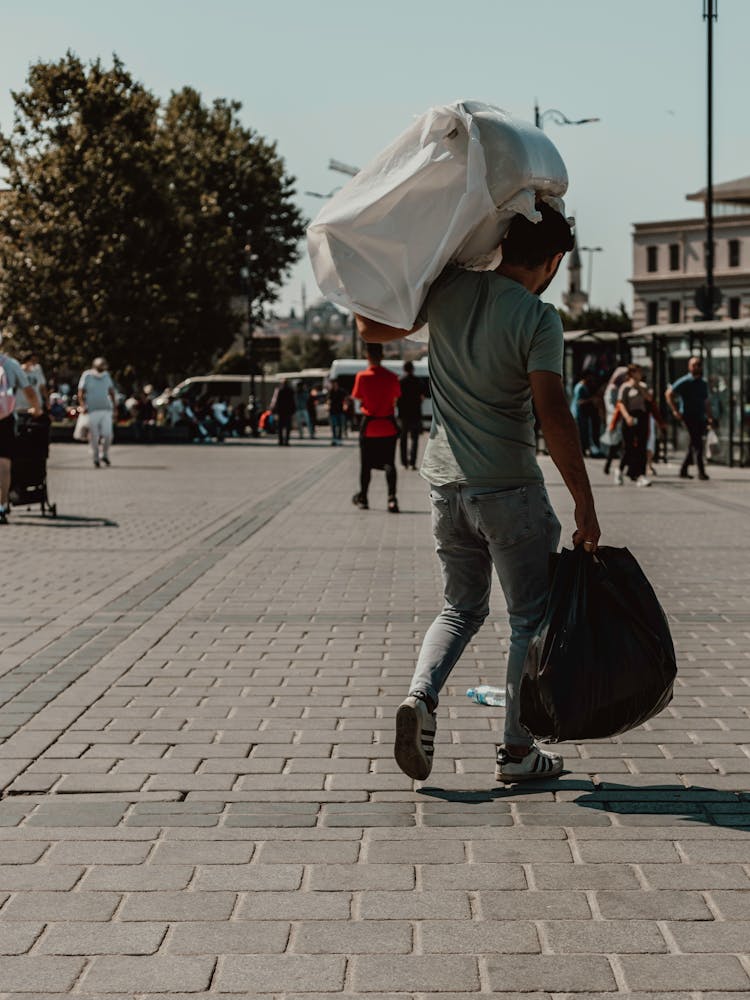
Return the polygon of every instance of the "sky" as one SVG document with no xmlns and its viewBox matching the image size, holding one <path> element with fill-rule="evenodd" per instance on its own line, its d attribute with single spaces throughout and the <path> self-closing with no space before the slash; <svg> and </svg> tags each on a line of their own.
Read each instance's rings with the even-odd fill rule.
<svg viewBox="0 0 750 1000">
<path fill-rule="evenodd" d="M 380 0 L 374 5 L 355 0 L 131 0 L 126 4 L 108 0 L 0 0 L 0 128 L 7 131 L 12 121 L 11 90 L 22 88 L 31 62 L 58 59 L 70 48 L 86 61 L 116 52 L 134 76 L 161 97 L 190 84 L 208 100 L 223 97 L 242 101 L 242 122 L 275 143 L 296 183 L 298 204 L 310 219 L 322 205 L 304 191 L 328 192 L 346 179 L 326 169 L 330 157 L 362 167 L 427 108 L 459 99 L 483 100 L 532 121 L 535 98 L 542 109 L 559 109 L 570 118 L 599 117 L 602 122 L 578 127 L 544 126 L 566 162 L 570 183 L 565 206 L 576 218 L 580 245 L 601 246 L 603 252 L 584 256 L 584 289 L 592 278 L 592 305 L 603 308 L 631 307 L 631 232 L 633 222 L 696 216 L 702 207 L 684 199 L 706 182 L 706 35 L 702 0 L 477 0 Z M 719 18 L 715 28 L 714 177 L 717 183 L 750 174 L 749 77 L 750 0 L 718 0 Z M 319 294 L 305 252 L 282 291 L 278 311 L 299 310 L 305 285 L 308 303 Z M 558 305 L 568 277 L 563 268 L 545 297 Z"/>
</svg>

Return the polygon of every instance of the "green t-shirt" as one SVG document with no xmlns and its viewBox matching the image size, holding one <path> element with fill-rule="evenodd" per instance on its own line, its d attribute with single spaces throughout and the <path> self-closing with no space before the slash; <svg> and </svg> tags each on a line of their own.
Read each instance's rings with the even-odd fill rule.
<svg viewBox="0 0 750 1000">
<path fill-rule="evenodd" d="M 549 371 L 562 376 L 563 354 L 562 324 L 556 309 L 525 289 L 521 284 L 494 272 L 472 272 L 450 265 L 433 285 L 418 317 L 429 323 L 429 366 L 434 420 L 420 473 L 434 486 L 457 482 L 475 486 L 513 486 L 543 481 L 537 461 L 529 372 Z"/>
</svg>

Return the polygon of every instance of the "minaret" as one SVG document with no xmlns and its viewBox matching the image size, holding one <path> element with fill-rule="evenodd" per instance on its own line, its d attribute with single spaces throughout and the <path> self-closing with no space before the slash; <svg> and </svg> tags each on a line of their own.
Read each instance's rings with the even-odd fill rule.
<svg viewBox="0 0 750 1000">
<path fill-rule="evenodd" d="M 570 255 L 568 266 L 569 274 L 568 291 L 562 295 L 563 302 L 568 312 L 573 319 L 579 319 L 588 305 L 588 295 L 583 292 L 581 287 L 582 267 L 577 242 Z"/>
</svg>

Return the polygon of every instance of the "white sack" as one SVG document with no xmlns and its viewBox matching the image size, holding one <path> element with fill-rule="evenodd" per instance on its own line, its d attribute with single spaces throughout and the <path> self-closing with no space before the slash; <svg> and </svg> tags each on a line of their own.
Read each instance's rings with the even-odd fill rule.
<svg viewBox="0 0 750 1000">
<path fill-rule="evenodd" d="M 568 184 L 566 168 L 555 146 L 541 130 L 491 105 L 465 101 L 430 109 L 327 202 L 308 230 L 308 247 L 315 276 L 324 297 L 367 317 L 398 328 L 411 328 L 431 283 L 451 260 L 477 271 L 497 267 L 501 258 L 499 245 L 514 214 L 520 213 L 536 223 L 541 218 L 534 205 L 538 196 L 564 212 L 561 198 Z"/>
</svg>

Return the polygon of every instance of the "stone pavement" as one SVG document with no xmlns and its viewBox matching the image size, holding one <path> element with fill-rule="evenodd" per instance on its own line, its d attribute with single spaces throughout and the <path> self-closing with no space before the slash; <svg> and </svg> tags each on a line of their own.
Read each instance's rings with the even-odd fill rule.
<svg viewBox="0 0 750 1000">
<path fill-rule="evenodd" d="M 401 476 L 399 517 L 386 514 L 384 483 L 375 481 L 369 513 L 353 508 L 357 448 L 330 449 L 325 441 L 280 450 L 271 442 L 234 442 L 222 447 L 119 447 L 111 470 L 94 471 L 82 446 L 54 447 L 49 486 L 62 514 L 55 522 L 19 509 L 1 535 L 4 577 L 0 630 L 0 998 L 95 998 L 342 998 L 453 1000 L 522 994 L 535 1000 L 568 994 L 738 998 L 750 990 L 750 472 L 718 469 L 708 484 L 682 482 L 667 468 L 650 491 L 613 487 L 591 463 L 607 542 L 631 546 L 648 572 L 670 616 L 681 664 L 675 700 L 660 718 L 619 739 L 563 747 L 569 771 L 561 780 L 507 791 L 493 782 L 493 757 L 502 713 L 468 704 L 464 689 L 478 680 L 496 683 L 508 633 L 498 607 L 457 668 L 441 704 L 435 770 L 428 782 L 412 784 L 391 761 L 392 716 L 407 686 L 418 644 L 440 601 L 423 482 L 413 473 Z M 569 534 L 572 510 L 558 477 L 548 466 L 551 495 Z"/>
</svg>

